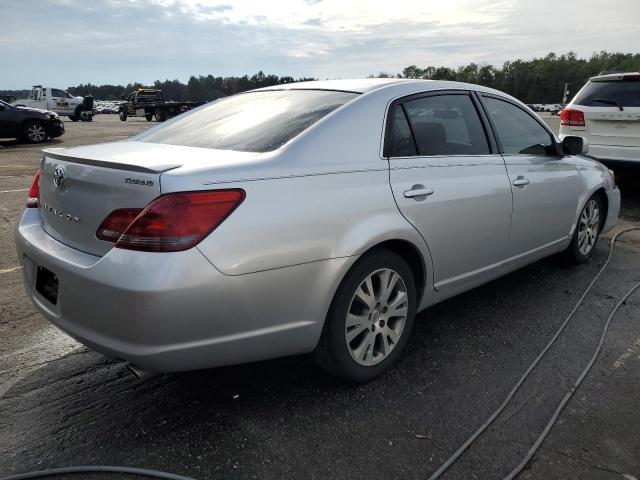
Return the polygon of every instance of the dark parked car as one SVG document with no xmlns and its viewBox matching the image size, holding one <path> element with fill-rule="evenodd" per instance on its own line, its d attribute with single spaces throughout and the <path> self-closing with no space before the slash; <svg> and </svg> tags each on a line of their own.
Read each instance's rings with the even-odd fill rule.
<svg viewBox="0 0 640 480">
<path fill-rule="evenodd" d="M 39 109 L 24 107 L 17 107 L 0 100 L 0 138 L 16 138 L 32 143 L 40 143 L 45 141 L 49 138 L 58 137 L 65 133 L 64 125 L 57 114 L 53 112 Z"/>
</svg>

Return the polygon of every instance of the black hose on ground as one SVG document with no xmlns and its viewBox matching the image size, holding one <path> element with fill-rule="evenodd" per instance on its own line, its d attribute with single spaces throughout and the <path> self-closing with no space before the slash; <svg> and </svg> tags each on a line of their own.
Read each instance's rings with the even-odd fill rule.
<svg viewBox="0 0 640 480">
<path fill-rule="evenodd" d="M 133 475 L 170 480 L 193 480 L 192 478 L 164 472 L 133 467 L 107 466 L 71 466 L 73 467 L 57 468 L 44 470 L 13 475 L 0 478 L 0 480 L 20 480 L 41 478 L 66 474 L 93 473 L 112 473 Z"/>
<path fill-rule="evenodd" d="M 504 410 L 519 390 L 522 385 L 555 343 L 577 311 L 592 288 L 609 264 L 613 254 L 615 243 L 621 235 L 633 231 L 640 230 L 640 227 L 633 227 L 621 231 L 615 234 L 610 241 L 608 257 L 601 268 L 585 290 L 576 304 L 549 342 L 524 373 L 501 404 L 481 426 L 427 479 L 432 480 L 438 480 L 444 473 L 486 430 Z M 550 431 L 562 410 L 591 368 L 600 351 L 611 320 L 622 304 L 640 285 L 639 283 L 629 292 L 625 296 L 613 310 L 605 326 L 601 340 L 591 361 L 574 386 L 563 400 L 542 433 L 538 438 L 524 459 L 504 480 L 511 480 L 517 477 L 531 459 Z"/>
</svg>

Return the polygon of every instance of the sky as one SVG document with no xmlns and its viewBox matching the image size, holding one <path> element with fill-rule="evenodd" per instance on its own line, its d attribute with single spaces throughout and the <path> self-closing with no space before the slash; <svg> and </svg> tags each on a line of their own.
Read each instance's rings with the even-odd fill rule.
<svg viewBox="0 0 640 480">
<path fill-rule="evenodd" d="M 501 65 L 504 61 L 574 51 L 583 58 L 601 50 L 638 53 L 640 49 L 640 0 L 245 0 L 0 0 L 0 89 L 18 89 L 40 84 L 62 88 L 90 82 L 96 84 L 124 84 L 136 81 L 147 84 L 155 80 L 176 79 L 186 82 L 191 75 L 232 76 L 263 72 L 296 77 L 335 78 L 357 78 L 380 72 L 399 73 L 407 65 L 455 67 L 469 63 Z"/>
</svg>

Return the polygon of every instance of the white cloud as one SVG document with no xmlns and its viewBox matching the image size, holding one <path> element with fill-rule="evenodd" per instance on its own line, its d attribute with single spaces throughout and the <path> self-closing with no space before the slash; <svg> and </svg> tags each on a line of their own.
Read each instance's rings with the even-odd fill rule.
<svg viewBox="0 0 640 480">
<path fill-rule="evenodd" d="M 396 73 L 411 64 L 456 66 L 471 62 L 501 65 L 503 61 L 544 55 L 550 51 L 565 53 L 572 49 L 584 57 L 601 50 L 635 52 L 640 42 L 640 8 L 637 0 L 543 0 L 277 0 L 106 0 L 90 3 L 85 0 L 22 0 L 3 7 L 3 27 L 0 31 L 1 62 L 10 66 L 0 78 L 0 88 L 13 88 L 44 82 L 65 86 L 82 82 L 109 83 L 175 78 L 185 81 L 192 74 L 236 75 L 251 74 L 259 70 L 284 75 L 330 78 L 361 77 L 381 71 Z M 47 11 L 47 15 L 34 15 L 33 11 Z"/>
</svg>

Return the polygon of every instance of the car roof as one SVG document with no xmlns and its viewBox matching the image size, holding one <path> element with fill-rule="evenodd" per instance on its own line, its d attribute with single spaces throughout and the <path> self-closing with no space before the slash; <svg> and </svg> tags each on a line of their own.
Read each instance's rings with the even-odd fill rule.
<svg viewBox="0 0 640 480">
<path fill-rule="evenodd" d="M 357 93 L 364 93 L 386 86 L 399 83 L 411 82 L 416 80 L 396 78 L 369 78 L 365 79 L 343 79 L 331 80 L 309 81 L 275 85 L 257 90 L 271 90 L 294 89 L 307 89 L 328 90 L 345 91 Z"/>
<path fill-rule="evenodd" d="M 300 82 L 276 85 L 259 89 L 252 91 L 285 90 L 326 90 L 345 91 L 364 94 L 384 89 L 391 97 L 398 93 L 405 95 L 427 91 L 450 89 L 464 89 L 480 91 L 494 94 L 513 99 L 521 103 L 516 99 L 505 93 L 491 88 L 479 85 L 452 81 L 397 78 L 368 78 L 366 79 L 346 79 Z"/>
<path fill-rule="evenodd" d="M 606 74 L 595 76 L 590 78 L 590 81 L 610 81 L 623 80 L 627 77 L 634 76 L 640 78 L 640 72 L 625 72 L 621 73 L 616 73 Z"/>
</svg>

